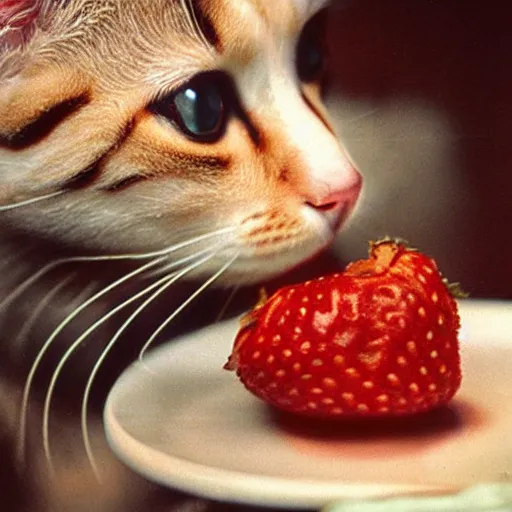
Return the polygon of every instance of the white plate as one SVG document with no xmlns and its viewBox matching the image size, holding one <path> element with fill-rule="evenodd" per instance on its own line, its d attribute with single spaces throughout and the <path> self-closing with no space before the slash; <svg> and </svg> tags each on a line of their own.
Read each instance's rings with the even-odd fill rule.
<svg viewBox="0 0 512 512">
<path fill-rule="evenodd" d="M 512 302 L 463 301 L 460 307 L 463 325 L 462 334 L 463 384 L 451 406 L 421 420 L 378 429 L 348 428 L 336 433 L 302 422 L 296 424 L 272 414 L 265 405 L 246 391 L 233 373 L 221 369 L 229 354 L 238 325 L 236 320 L 224 322 L 166 344 L 148 355 L 144 364 L 133 364 L 119 379 L 109 395 L 105 411 L 105 425 L 110 445 L 121 460 L 147 478 L 168 486 L 218 500 L 292 508 L 320 507 L 331 501 L 347 498 L 366 498 L 418 492 L 446 492 L 483 482 L 504 482 L 512 480 Z"/>
</svg>

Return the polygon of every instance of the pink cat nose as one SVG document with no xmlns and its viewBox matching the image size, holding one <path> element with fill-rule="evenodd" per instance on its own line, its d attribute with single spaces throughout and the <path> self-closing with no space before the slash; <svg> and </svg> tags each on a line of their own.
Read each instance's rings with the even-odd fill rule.
<svg viewBox="0 0 512 512">
<path fill-rule="evenodd" d="M 310 193 L 306 200 L 306 204 L 320 211 L 330 211 L 338 208 L 351 209 L 355 204 L 360 194 L 362 186 L 362 180 L 360 174 L 355 171 L 351 178 L 350 182 L 346 183 L 346 182 L 335 188 L 325 188 L 323 193 Z"/>
</svg>

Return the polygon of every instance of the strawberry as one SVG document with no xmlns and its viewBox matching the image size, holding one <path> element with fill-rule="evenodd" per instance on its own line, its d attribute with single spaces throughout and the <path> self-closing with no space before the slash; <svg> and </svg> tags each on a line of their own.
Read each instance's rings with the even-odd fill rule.
<svg viewBox="0 0 512 512">
<path fill-rule="evenodd" d="M 435 261 L 399 241 L 386 240 L 370 244 L 369 258 L 349 264 L 345 271 L 281 289 L 267 300 L 263 299 L 243 320 L 225 368 L 236 372 L 247 389 L 268 403 L 290 412 L 320 417 L 392 416 L 418 413 L 446 403 L 454 396 L 461 383 L 461 375 L 458 336 L 460 322 L 454 296 L 462 296 L 457 287 L 449 285 L 439 273 Z"/>
</svg>

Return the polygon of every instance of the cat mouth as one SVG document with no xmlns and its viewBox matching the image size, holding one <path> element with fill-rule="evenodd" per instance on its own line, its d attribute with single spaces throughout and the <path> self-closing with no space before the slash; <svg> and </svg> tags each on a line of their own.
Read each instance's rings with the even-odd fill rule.
<svg viewBox="0 0 512 512">
<path fill-rule="evenodd" d="M 345 221 L 349 217 L 353 207 L 351 203 L 337 203 L 321 209 L 305 205 L 300 210 L 300 214 L 294 217 L 278 212 L 262 212 L 249 216 L 242 222 L 239 240 L 240 253 L 239 257 L 230 270 L 230 274 L 236 275 L 236 280 L 248 283 L 271 279 L 305 263 L 316 256 L 332 244 L 338 230 Z"/>
<path fill-rule="evenodd" d="M 226 271 L 222 281 L 240 284 L 253 284 L 275 278 L 297 267 L 301 266 L 317 256 L 332 244 L 340 228 L 350 216 L 354 208 L 355 201 L 348 197 L 340 201 L 325 204 L 321 208 L 307 203 L 296 206 L 287 207 L 282 204 L 275 208 L 260 208 L 238 220 L 232 230 L 224 235 L 213 259 L 203 270 L 209 270 L 236 255 Z"/>
<path fill-rule="evenodd" d="M 323 216 L 335 235 L 337 233 L 351 215 L 356 206 L 358 200 L 361 193 L 362 185 L 362 181 L 359 177 L 352 186 L 346 189 L 338 202 L 333 202 L 323 205 L 315 207 L 316 211 Z"/>
<path fill-rule="evenodd" d="M 354 207 L 354 204 L 350 203 L 334 203 L 332 207 L 328 208 L 323 207 L 321 208 L 317 208 L 317 210 L 324 218 L 329 227 L 334 235 L 339 231 L 348 218 L 349 218 Z"/>
</svg>

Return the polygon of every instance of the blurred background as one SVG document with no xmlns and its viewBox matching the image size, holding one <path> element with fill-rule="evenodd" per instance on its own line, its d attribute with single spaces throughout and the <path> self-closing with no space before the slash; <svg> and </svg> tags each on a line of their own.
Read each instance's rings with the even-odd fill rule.
<svg viewBox="0 0 512 512">
<path fill-rule="evenodd" d="M 512 10 L 505 2 L 461 2 L 446 0 L 395 0 L 389 3 L 378 0 L 335 0 L 330 21 L 331 84 L 328 93 L 328 101 L 336 129 L 365 179 L 364 194 L 355 215 L 336 245 L 336 256 L 344 261 L 366 256 L 365 241 L 387 235 L 403 237 L 436 259 L 445 275 L 452 281 L 460 281 L 473 297 L 512 298 L 512 265 L 508 264 L 511 251 L 512 195 Z"/>
<path fill-rule="evenodd" d="M 512 299 L 511 231 L 512 219 L 512 9 L 505 3 L 444 0 L 334 0 L 329 25 L 331 62 L 328 104 L 337 131 L 364 178 L 364 192 L 354 216 L 340 235 L 334 251 L 336 263 L 328 256 L 320 270 L 367 255 L 367 240 L 389 235 L 404 238 L 436 259 L 450 281 L 459 281 L 472 296 Z M 61 498 L 75 504 L 83 496 L 83 508 L 69 507 L 64 510 L 91 510 L 91 499 L 96 499 L 94 510 L 109 511 L 119 510 L 242 511 L 251 509 L 206 502 L 146 483 L 136 476 L 124 481 L 119 470 L 112 469 L 110 483 L 98 491 L 87 468 L 73 467 L 68 480 L 57 484 L 65 490 Z M 180 317 L 174 327 L 179 331 L 214 321 L 225 298 L 219 301 L 217 293 L 212 291 L 199 299 L 192 309 Z M 0 477 L 13 497 L 25 499 L 25 490 L 16 488 L 9 470 L 0 471 Z M 113 358 L 105 366 L 104 388 L 108 389 L 119 373 L 119 361 Z M 236 308 L 243 309 L 255 303 L 254 289 L 237 294 Z M 122 346 L 124 359 L 136 357 Z M 147 507 L 137 508 L 141 498 Z"/>
</svg>

